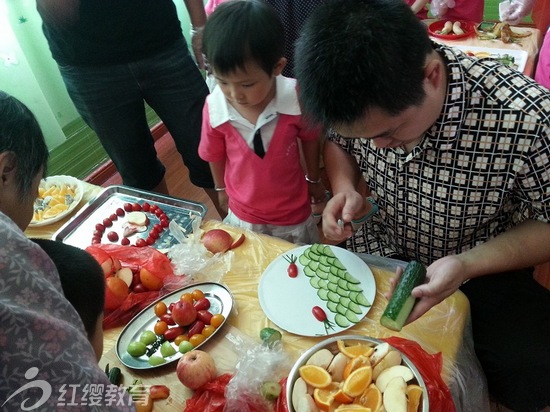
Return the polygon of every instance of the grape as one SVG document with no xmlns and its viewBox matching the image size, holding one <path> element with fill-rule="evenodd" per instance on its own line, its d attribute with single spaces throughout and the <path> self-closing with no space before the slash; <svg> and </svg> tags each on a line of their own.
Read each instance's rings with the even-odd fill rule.
<svg viewBox="0 0 550 412">
<path fill-rule="evenodd" d="M 157 336 L 153 331 L 147 330 L 141 334 L 139 341 L 147 345 L 154 343 L 157 339 Z"/>
<path fill-rule="evenodd" d="M 128 345 L 127 350 L 128 354 L 129 354 L 134 357 L 139 357 L 145 354 L 147 349 L 146 345 L 142 342 L 138 341 L 133 341 L 135 342 L 132 342 Z"/>
<path fill-rule="evenodd" d="M 165 363 L 166 361 L 163 357 L 155 355 L 154 355 L 150 357 L 148 361 L 151 366 L 157 366 Z"/>
</svg>

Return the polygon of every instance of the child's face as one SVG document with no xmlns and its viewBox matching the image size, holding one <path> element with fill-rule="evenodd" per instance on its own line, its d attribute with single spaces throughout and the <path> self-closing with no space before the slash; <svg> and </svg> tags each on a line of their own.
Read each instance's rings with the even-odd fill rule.
<svg viewBox="0 0 550 412">
<path fill-rule="evenodd" d="M 257 109 L 261 112 L 273 98 L 275 95 L 275 76 L 279 75 L 284 67 L 286 59 L 282 58 L 276 65 L 271 74 L 266 73 L 256 62 L 250 61 L 245 64 L 245 70 L 239 69 L 228 74 L 221 74 L 216 72 L 214 67 L 213 73 L 224 95 L 230 104 L 238 110 L 243 109 L 248 110 L 253 109 Z"/>
</svg>

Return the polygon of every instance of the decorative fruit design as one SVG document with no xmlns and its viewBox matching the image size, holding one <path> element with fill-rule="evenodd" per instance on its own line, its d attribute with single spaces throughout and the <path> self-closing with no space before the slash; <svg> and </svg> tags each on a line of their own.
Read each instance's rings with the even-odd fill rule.
<svg viewBox="0 0 550 412">
<path fill-rule="evenodd" d="M 107 239 L 112 243 L 117 243 L 120 239 L 120 244 L 126 246 L 131 245 L 130 237 L 138 233 L 145 232 L 151 223 L 151 219 L 146 214 L 153 215 L 158 219 L 158 223 L 154 224 L 150 230 L 146 238 L 139 237 L 135 241 L 135 246 L 142 247 L 154 244 L 160 237 L 162 233 L 169 225 L 169 219 L 165 212 L 157 205 L 152 205 L 146 202 L 142 204 L 136 202 L 134 203 L 126 203 L 121 207 L 117 208 L 114 213 L 104 219 L 95 225 L 95 229 L 93 233 L 91 243 L 94 244 L 102 243 L 105 232 L 107 232 Z M 113 227 L 113 223 L 125 217 L 125 221 L 122 226 L 122 233 L 112 230 L 107 231 L 107 229 Z"/>
</svg>

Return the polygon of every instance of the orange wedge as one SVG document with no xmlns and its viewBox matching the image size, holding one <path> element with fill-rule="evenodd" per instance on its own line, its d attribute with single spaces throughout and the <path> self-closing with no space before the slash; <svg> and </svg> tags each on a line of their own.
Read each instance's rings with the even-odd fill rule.
<svg viewBox="0 0 550 412">
<path fill-rule="evenodd" d="M 367 356 L 360 355 L 357 357 L 349 359 L 344 369 L 343 375 L 344 381 L 352 372 L 360 367 L 366 366 L 370 366 L 370 360 Z"/>
<path fill-rule="evenodd" d="M 313 398 L 316 405 L 320 410 L 324 411 L 328 411 L 334 400 L 333 391 L 326 389 L 315 388 L 313 394 Z"/>
<path fill-rule="evenodd" d="M 423 391 L 421 387 L 417 385 L 412 384 L 407 386 L 407 412 L 417 412 L 418 410 Z"/>
<path fill-rule="evenodd" d="M 344 341 L 338 339 L 337 344 L 338 350 L 348 357 L 353 358 L 360 356 L 360 355 L 368 357 L 374 352 L 374 348 L 368 345 L 364 344 L 358 344 L 346 346 Z"/>
<path fill-rule="evenodd" d="M 315 365 L 305 365 L 301 367 L 300 366 L 299 371 L 300 377 L 308 384 L 315 388 L 325 388 L 331 384 L 332 380 L 331 376 L 325 369 Z"/>
<path fill-rule="evenodd" d="M 347 395 L 343 392 L 343 389 L 338 389 L 334 394 L 333 396 L 334 400 L 343 404 L 349 404 L 353 402 L 354 398 L 351 397 Z"/>
<path fill-rule="evenodd" d="M 365 390 L 372 382 L 372 370 L 371 366 L 364 366 L 357 369 L 350 374 L 345 380 L 342 389 L 345 394 L 353 398 L 362 394 Z"/>
<path fill-rule="evenodd" d="M 370 408 L 373 412 L 377 412 L 381 408 L 382 404 L 382 394 L 375 384 L 371 383 L 363 393 L 358 397 L 356 397 L 354 403 Z"/>
</svg>

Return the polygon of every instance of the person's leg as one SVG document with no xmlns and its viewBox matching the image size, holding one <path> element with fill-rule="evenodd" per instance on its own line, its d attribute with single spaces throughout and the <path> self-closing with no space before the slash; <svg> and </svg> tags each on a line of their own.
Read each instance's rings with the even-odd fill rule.
<svg viewBox="0 0 550 412">
<path fill-rule="evenodd" d="M 547 405 L 550 400 L 550 292 L 535 281 L 532 276 L 532 269 L 471 279 L 460 288 L 470 300 L 474 342 L 476 352 L 487 378 L 490 393 L 498 402 L 515 411 L 536 411 Z"/>
<path fill-rule="evenodd" d="M 217 193 L 214 189 L 214 185 L 209 165 L 198 156 L 198 152 L 202 123 L 202 111 L 208 91 L 206 84 L 196 65 L 192 59 L 183 41 L 165 52 L 160 53 L 153 58 L 141 61 L 139 68 L 139 78 L 142 86 L 145 99 L 158 115 L 164 123 L 174 140 L 176 147 L 189 171 L 190 180 L 195 185 L 203 188 L 214 204 L 221 216 L 226 216 L 219 208 Z"/>
<path fill-rule="evenodd" d="M 114 163 L 125 185 L 151 191 L 162 182 L 165 169 L 157 157 L 153 139 L 146 119 L 143 99 L 140 88 L 136 82 L 128 65 L 114 65 L 103 67 L 87 67 L 59 66 L 68 92 L 79 113 L 85 121 L 96 133 L 107 153 Z"/>
</svg>

